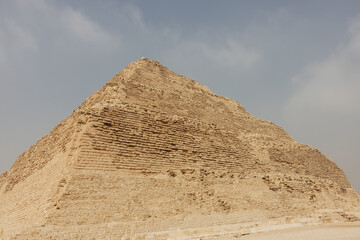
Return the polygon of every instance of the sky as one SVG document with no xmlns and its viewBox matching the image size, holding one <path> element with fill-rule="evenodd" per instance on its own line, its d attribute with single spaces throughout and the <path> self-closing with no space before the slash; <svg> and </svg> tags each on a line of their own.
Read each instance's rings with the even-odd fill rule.
<svg viewBox="0 0 360 240">
<path fill-rule="evenodd" d="M 355 189 L 360 193 L 360 1 L 345 0 L 341 1 L 323 0 L 284 1 L 270 0 L 228 0 L 222 1 L 206 0 L 145 0 L 123 1 L 107 0 L 99 1 L 91 0 L 63 1 L 41 0 L 0 0 L 0 172 L 8 170 L 19 154 L 25 151 L 80 105 L 83 101 L 131 62 L 143 57 L 156 60 L 171 70 L 189 77 L 209 87 L 213 92 L 236 100 L 256 117 L 271 121 L 285 129 L 299 142 L 313 146 L 335 161 L 345 172 Z"/>
</svg>

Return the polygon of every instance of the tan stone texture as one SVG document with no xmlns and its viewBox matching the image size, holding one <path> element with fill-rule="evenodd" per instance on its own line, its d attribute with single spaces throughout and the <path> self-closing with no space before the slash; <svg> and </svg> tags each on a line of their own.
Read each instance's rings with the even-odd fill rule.
<svg viewBox="0 0 360 240">
<path fill-rule="evenodd" d="M 328 222 L 360 221 L 360 196 L 354 191 L 343 172 L 333 161 L 311 146 L 298 143 L 281 128 L 270 122 L 255 118 L 236 101 L 214 94 L 206 87 L 195 81 L 170 71 L 155 61 L 144 58 L 130 64 L 90 97 L 76 110 L 33 146 L 20 155 L 10 170 L 0 175 L 0 237 L 7 239 L 101 239 L 188 239 L 246 233 L 255 227 L 280 228 Z"/>
</svg>

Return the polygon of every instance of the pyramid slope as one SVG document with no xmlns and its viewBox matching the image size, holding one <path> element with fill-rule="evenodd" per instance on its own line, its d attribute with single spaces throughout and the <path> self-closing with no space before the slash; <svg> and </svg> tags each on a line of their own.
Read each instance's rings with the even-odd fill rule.
<svg viewBox="0 0 360 240">
<path fill-rule="evenodd" d="M 120 104 L 125 102 L 159 112 L 166 112 L 167 114 L 187 117 L 211 124 L 215 124 L 220 127 L 233 131 L 250 131 L 267 134 L 280 139 L 288 140 L 293 139 L 288 134 L 279 127 L 269 122 L 255 118 L 245 110 L 243 106 L 233 100 L 213 93 L 205 86 L 191 79 L 170 71 L 165 67 L 161 65 L 157 62 L 146 58 L 143 58 L 130 64 L 112 79 L 99 91 L 94 94 L 84 102 L 80 108 L 84 108 L 92 106 L 108 106 Z"/>
<path fill-rule="evenodd" d="M 80 128 L 74 124 L 78 120 L 75 113 L 59 124 L 47 135 L 40 140 L 17 158 L 11 169 L 0 176 L 0 233 L 2 229 L 13 232 L 22 231 L 27 227 L 35 225 L 39 226 L 43 225 L 49 212 L 53 207 L 53 202 L 60 193 L 61 186 L 63 179 L 67 174 L 72 157 L 76 152 L 76 148 L 77 134 Z"/>
<path fill-rule="evenodd" d="M 89 98 L 71 115 L 16 160 L 12 168 L 0 177 L 0 218 L 0 233 L 20 239 L 64 238 L 79 239 L 127 236 L 131 237 L 166 238 L 182 236 L 205 236 L 226 225 L 230 229 L 245 229 L 253 224 L 281 224 L 305 220 L 312 224 L 324 221 L 354 221 L 359 211 L 359 196 L 352 188 L 341 169 L 332 161 L 310 146 L 299 144 L 281 128 L 270 122 L 254 118 L 236 101 L 214 94 L 206 87 L 190 79 L 170 71 L 155 61 L 143 58 L 129 65 Z"/>
</svg>

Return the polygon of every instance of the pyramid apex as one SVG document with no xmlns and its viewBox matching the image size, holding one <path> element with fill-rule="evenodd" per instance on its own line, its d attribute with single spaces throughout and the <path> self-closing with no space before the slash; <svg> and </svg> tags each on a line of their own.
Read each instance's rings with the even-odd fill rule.
<svg viewBox="0 0 360 240">
<path fill-rule="evenodd" d="M 141 57 L 141 58 L 134 62 L 133 63 L 139 64 L 146 63 L 156 65 L 161 65 L 158 61 L 144 57 Z"/>
<path fill-rule="evenodd" d="M 142 57 L 138 60 L 136 61 L 145 61 L 143 60 L 147 61 L 151 61 L 151 59 L 145 57 Z"/>
</svg>

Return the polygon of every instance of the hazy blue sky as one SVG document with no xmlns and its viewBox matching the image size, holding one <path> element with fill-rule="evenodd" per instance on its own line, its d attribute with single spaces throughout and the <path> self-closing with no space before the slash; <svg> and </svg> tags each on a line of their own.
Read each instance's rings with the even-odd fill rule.
<svg viewBox="0 0 360 240">
<path fill-rule="evenodd" d="M 346 173 L 354 187 L 360 192 L 360 0 L 290 1 L 249 1 L 156 0 L 130 1 L 90 1 L 0 0 L 0 171 L 7 170 L 21 153 L 47 133 L 59 122 L 66 117 L 89 96 L 129 63 L 143 56 L 157 60 L 169 69 L 197 80 L 217 93 L 237 100 L 251 113 L 257 117 L 271 121 L 281 126 L 300 142 L 314 146 L 334 160 Z"/>
</svg>

